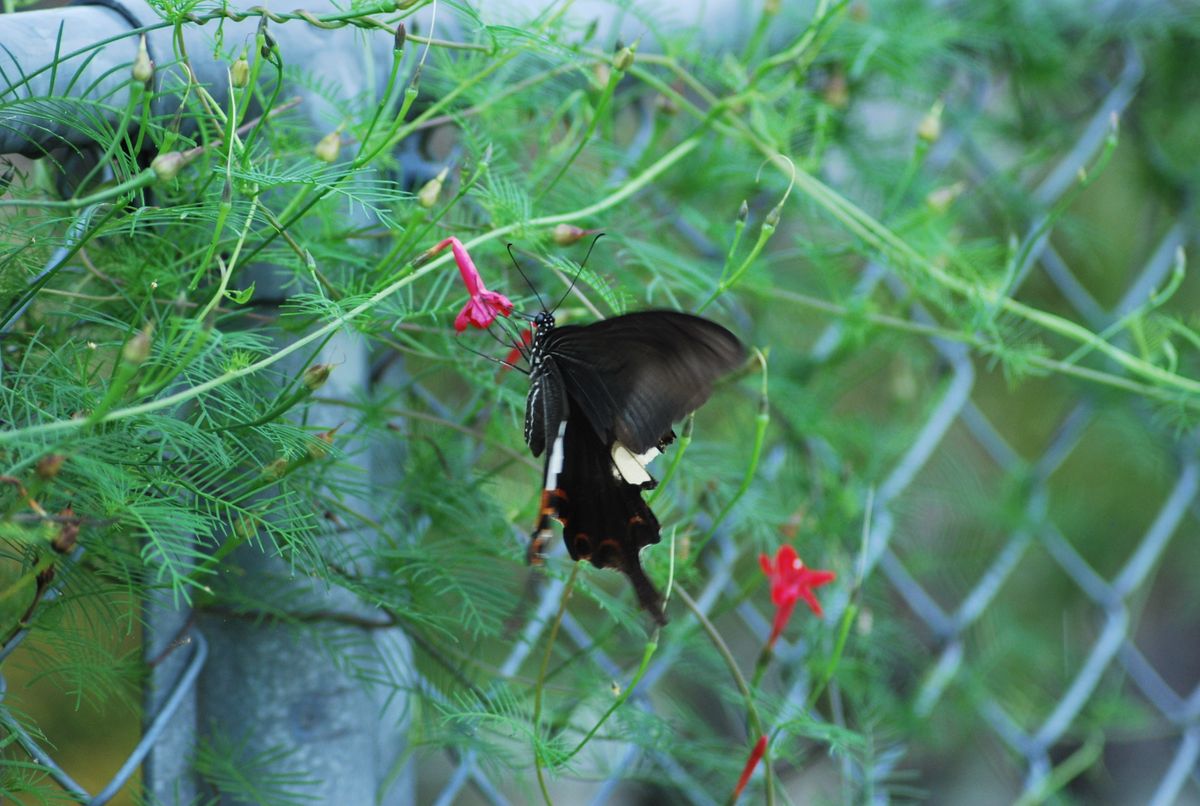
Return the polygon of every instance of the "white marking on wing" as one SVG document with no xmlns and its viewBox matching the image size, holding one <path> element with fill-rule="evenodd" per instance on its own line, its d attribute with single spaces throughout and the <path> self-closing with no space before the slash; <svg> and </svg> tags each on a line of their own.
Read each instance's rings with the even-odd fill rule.
<svg viewBox="0 0 1200 806">
<path fill-rule="evenodd" d="M 562 470 L 564 458 L 564 439 L 566 423 L 564 419 L 560 424 L 547 463 L 545 487 L 546 491 L 552 491 L 558 488 L 557 479 Z"/>
</svg>

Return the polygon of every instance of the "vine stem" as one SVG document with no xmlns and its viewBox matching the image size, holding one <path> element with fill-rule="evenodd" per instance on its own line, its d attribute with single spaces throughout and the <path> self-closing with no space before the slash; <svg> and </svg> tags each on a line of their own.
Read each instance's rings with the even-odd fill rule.
<svg viewBox="0 0 1200 806">
<path fill-rule="evenodd" d="M 766 736 L 762 721 L 758 713 L 751 690 L 735 659 L 720 634 L 695 601 L 682 587 L 676 586 L 676 590 L 681 600 L 692 613 L 715 647 L 724 660 L 737 686 L 745 699 L 748 718 L 751 727 L 758 736 Z M 770 743 L 768 742 L 763 758 L 767 806 L 773 806 L 774 800 L 773 774 L 770 757 Z"/>
<path fill-rule="evenodd" d="M 535 692 L 535 699 L 533 719 L 534 751 L 535 768 L 540 789 L 546 804 L 552 806 L 552 802 L 545 777 L 542 755 L 537 746 L 541 733 L 541 716 L 545 681 L 558 631 L 565 614 L 568 601 L 579 571 L 579 562 L 574 562 L 570 576 L 562 589 L 559 607 L 551 628 L 539 671 Z"/>
<path fill-rule="evenodd" d="M 453 256 L 448 252 L 399 278 L 361 303 L 273 354 L 239 369 L 232 370 L 193 387 L 156 400 L 111 411 L 99 419 L 97 423 L 111 422 L 160 411 L 193 399 L 240 378 L 252 375 L 278 362 L 318 340 L 326 337 L 377 306 L 401 289 L 434 271 L 451 260 Z M 699 135 L 694 135 L 676 146 L 640 174 L 600 201 L 570 212 L 536 218 L 503 226 L 469 240 L 464 245 L 469 249 L 503 237 L 519 229 L 549 227 L 589 217 L 617 205 L 639 191 L 694 150 L 699 144 Z M 70 431 L 83 427 L 88 422 L 82 418 L 41 424 L 0 432 L 0 444 L 31 436 Z"/>
</svg>

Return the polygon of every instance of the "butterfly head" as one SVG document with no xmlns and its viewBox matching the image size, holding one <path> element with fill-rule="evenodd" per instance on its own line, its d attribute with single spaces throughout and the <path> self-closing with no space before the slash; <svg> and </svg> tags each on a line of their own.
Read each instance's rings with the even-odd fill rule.
<svg viewBox="0 0 1200 806">
<path fill-rule="evenodd" d="M 532 319 L 537 335 L 547 333 L 555 327 L 555 320 L 553 315 L 550 311 L 542 310 Z"/>
</svg>

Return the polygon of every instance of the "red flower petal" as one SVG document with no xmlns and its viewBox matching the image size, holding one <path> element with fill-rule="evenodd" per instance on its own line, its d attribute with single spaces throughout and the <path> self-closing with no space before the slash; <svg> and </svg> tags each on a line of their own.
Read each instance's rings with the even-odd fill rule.
<svg viewBox="0 0 1200 806">
<path fill-rule="evenodd" d="M 767 736 L 761 736 L 752 749 L 730 800 L 731 803 L 737 800 L 752 776 L 754 770 L 765 753 L 768 741 Z"/>
</svg>

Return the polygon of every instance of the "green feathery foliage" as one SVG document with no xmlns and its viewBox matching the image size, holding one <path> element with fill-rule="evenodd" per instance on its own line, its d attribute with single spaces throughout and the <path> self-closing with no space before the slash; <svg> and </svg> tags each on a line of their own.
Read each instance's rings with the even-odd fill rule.
<svg viewBox="0 0 1200 806">
<path fill-rule="evenodd" d="M 1199 337 L 1182 249 L 1160 281 L 1116 315 L 1092 320 L 1026 267 L 1041 235 L 1049 237 L 1104 310 L 1118 301 L 1157 239 L 1139 235 L 1116 262 L 1110 194 L 1146 211 L 1140 224 L 1156 235 L 1193 214 L 1183 201 L 1198 179 L 1171 90 L 1200 35 L 1194 16 L 1140 14 L 1099 24 L 1083 4 L 767 3 L 740 43 L 699 44 L 715 32 L 672 28 L 645 4 L 624 4 L 648 35 L 623 52 L 556 6 L 539 17 L 500 23 L 489 9 L 442 2 L 463 38 L 451 44 L 412 29 L 384 84 L 354 97 L 265 39 L 278 26 L 394 28 L 432 6 L 425 1 L 273 15 L 252 43 L 219 36 L 214 51 L 232 67 L 244 52 L 249 82 L 213 94 L 190 79 L 188 52 L 161 53 L 151 87 L 131 76 L 107 97 L 0 100 L 0 113 L 71 124 L 103 157 L 82 172 L 60 150 L 14 164 L 0 208 L 0 620 L 5 675 L 60 692 L 70 709 L 114 708 L 133 721 L 145 669 L 135 661 L 142 600 L 159 590 L 180 608 L 287 624 L 353 679 L 409 699 L 409 753 L 472 757 L 519 801 L 555 798 L 557 781 L 598 782 L 617 776 L 654 799 L 698 792 L 726 798 L 759 734 L 771 737 L 755 800 L 799 791 L 853 802 L 925 792 L 921 751 L 958 757 L 987 703 L 999 702 L 1031 730 L 1053 707 L 1091 643 L 1090 607 L 1031 537 L 1018 571 L 962 638 L 969 649 L 948 690 L 930 688 L 929 658 L 948 637 L 911 629 L 865 538 L 874 500 L 961 377 L 931 339 L 959 350 L 975 378 L 970 400 L 1014 443 L 1015 462 L 999 469 L 953 428 L 908 495 L 886 502 L 895 556 L 950 611 L 974 589 L 1010 533 L 1055 524 L 1070 536 L 1116 534 L 1088 556 L 1107 578 L 1118 571 L 1174 477 L 1173 444 L 1200 407 Z M 582 322 L 651 306 L 705 312 L 761 351 L 688 424 L 655 471 L 668 482 L 653 494 L 664 542 L 642 556 L 654 584 L 671 590 L 669 627 L 654 631 L 620 577 L 553 555 L 534 573 L 525 568 L 525 534 L 539 503 L 541 468 L 522 444 L 523 379 L 474 353 L 502 359 L 511 345 L 450 328 L 465 298 L 449 253 L 425 253 L 450 234 L 467 244 L 486 282 L 528 312 L 540 304 L 504 253 L 509 242 L 537 294 L 562 322 Z M 254 802 L 303 803 L 310 779 L 287 771 L 288 747 L 250 751 L 219 729 L 206 736 L 193 763 L 210 792 Z M 800 606 L 774 654 L 762 650 L 774 611 L 757 559 L 785 543 L 839 579 L 818 592 L 834 617 L 819 621 Z M 1130 47 L 1140 52 L 1148 82 L 1131 128 L 1116 120 L 1053 199 L 1031 193 L 1079 141 Z M 402 682 L 379 668 L 363 635 L 325 630 L 294 581 L 313 580 L 362 604 L 368 629 L 402 628 L 415 653 Z M 16 742 L 15 724 L 46 742 L 11 677 L 4 703 L 0 796 L 54 803 L 64 793 Z M 1099 414 L 1044 503 L 1030 503 L 1040 457 L 1060 419 L 1081 400 Z M 1157 720 L 1112 682 L 1083 711 L 1070 739 L 1079 743 L 1123 723 L 1151 735 Z M 264 9 L 157 2 L 159 30 L 265 15 Z M 322 351 L 350 334 L 368 348 L 370 379 L 360 388 L 323 385 L 346 368 Z M 1114 495 L 1124 480 L 1146 497 L 1117 515 L 1067 491 L 1085 482 Z M 240 585 L 239 558 L 249 551 L 281 559 L 287 571 Z M 404 148 L 434 160 L 435 170 L 414 178 Z M 562 592 L 557 612 L 534 611 L 547 585 Z M 892 762 L 900 747 L 919 751 L 911 769 Z M 585 268 L 588 233 L 604 231 Z M 621 763 L 632 746 L 646 762 Z"/>
</svg>

